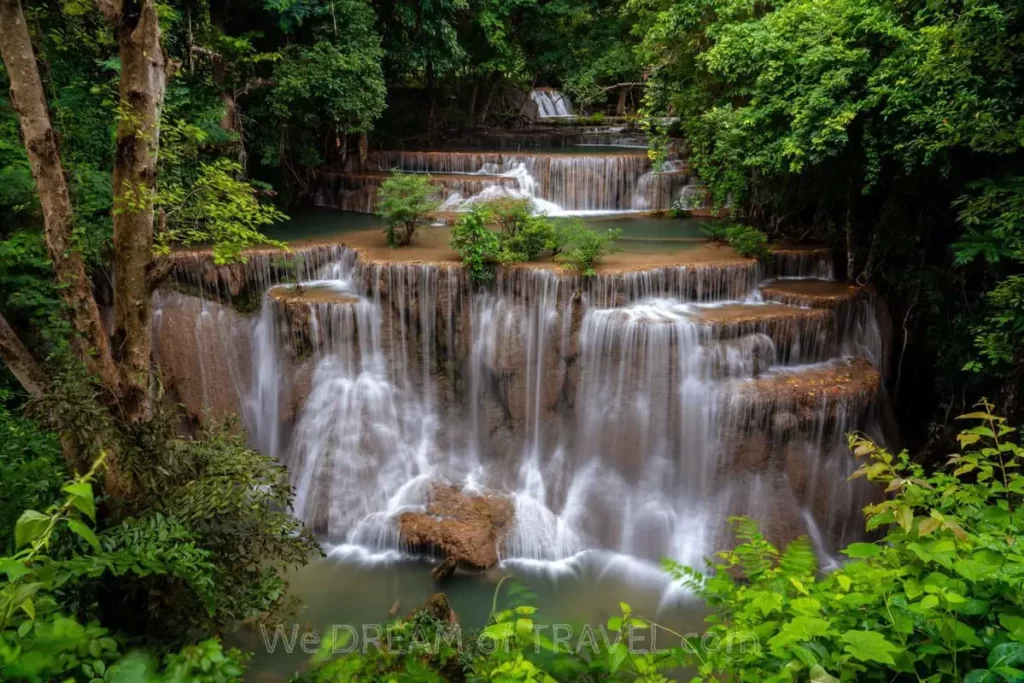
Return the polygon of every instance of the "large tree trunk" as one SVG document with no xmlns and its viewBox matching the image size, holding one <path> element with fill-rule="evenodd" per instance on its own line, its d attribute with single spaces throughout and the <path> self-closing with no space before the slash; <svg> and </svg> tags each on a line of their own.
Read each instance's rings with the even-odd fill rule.
<svg viewBox="0 0 1024 683">
<path fill-rule="evenodd" d="M 146 421 L 152 415 L 152 286 L 150 274 L 153 266 L 154 216 L 153 198 L 156 188 L 160 116 L 168 72 L 154 0 L 123 0 L 115 24 L 121 64 L 120 87 L 121 116 L 118 123 L 113 181 L 114 193 L 114 351 L 119 362 L 122 408 L 128 422 Z"/>
<path fill-rule="evenodd" d="M 11 85 L 11 100 L 18 114 L 20 125 L 43 213 L 46 244 L 62 294 L 77 334 L 72 343 L 90 371 L 113 391 L 117 389 L 118 379 L 107 338 L 81 255 L 71 244 L 73 212 L 54 132 L 51 126 L 43 89 L 28 30 L 19 0 L 0 0 L 0 48 Z"/>
<path fill-rule="evenodd" d="M 48 381 L 45 375 L 35 360 L 18 338 L 6 319 L 0 313 L 0 356 L 15 377 L 28 394 L 35 398 L 41 397 Z"/>
</svg>

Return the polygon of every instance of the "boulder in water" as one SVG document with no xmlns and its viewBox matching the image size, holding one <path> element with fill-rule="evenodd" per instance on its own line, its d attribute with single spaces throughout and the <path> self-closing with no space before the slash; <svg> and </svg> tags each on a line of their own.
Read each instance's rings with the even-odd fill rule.
<svg viewBox="0 0 1024 683">
<path fill-rule="evenodd" d="M 451 557 L 447 557 L 431 570 L 431 575 L 435 582 L 439 583 L 448 579 L 454 574 L 458 564 L 455 558 Z"/>
<path fill-rule="evenodd" d="M 400 536 L 403 542 L 415 546 L 430 548 L 455 561 L 459 565 L 470 569 L 485 570 L 498 564 L 498 549 L 511 525 L 513 518 L 513 505 L 505 498 L 495 494 L 469 495 L 452 485 L 439 485 L 433 487 L 425 512 L 404 512 L 399 519 Z"/>
</svg>

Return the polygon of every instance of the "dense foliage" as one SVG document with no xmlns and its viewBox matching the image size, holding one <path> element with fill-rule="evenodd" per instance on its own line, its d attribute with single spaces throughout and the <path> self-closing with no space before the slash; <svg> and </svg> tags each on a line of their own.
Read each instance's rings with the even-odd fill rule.
<svg viewBox="0 0 1024 683">
<path fill-rule="evenodd" d="M 740 255 L 761 258 L 766 258 L 770 253 L 767 236 L 759 230 L 751 226 L 739 224 L 713 223 L 703 229 L 709 239 L 727 243 L 735 249 Z"/>
<path fill-rule="evenodd" d="M 775 0 L 766 4 L 732 0 L 632 0 L 642 61 L 650 66 L 644 104 L 656 133 L 675 125 L 688 141 L 691 167 L 709 187 L 714 200 L 778 236 L 824 239 L 844 255 L 848 278 L 882 285 L 909 337 L 899 389 L 915 396 L 914 406 L 962 412 L 964 397 L 983 391 L 1002 395 L 1008 411 L 1018 410 L 1021 354 L 999 344 L 1000 335 L 1020 329 L 1020 222 L 1024 99 L 1021 4 L 1010 0 L 892 3 L 876 0 Z M 914 377 L 935 378 L 930 386 Z"/>
<path fill-rule="evenodd" d="M 493 279 L 493 264 L 511 264 L 532 261 L 546 255 L 551 256 L 557 263 L 586 276 L 594 275 L 596 265 L 605 254 L 612 250 L 612 245 L 622 232 L 617 229 L 608 229 L 602 233 L 589 229 L 578 219 L 554 220 L 542 214 L 535 214 L 531 203 L 525 199 L 504 198 L 476 206 L 458 220 L 452 230 L 450 244 L 451 248 L 459 253 L 473 281 L 485 281 Z M 497 234 L 486 226 L 492 222 L 501 230 Z"/>
<path fill-rule="evenodd" d="M 148 545 L 137 533 L 128 545 L 119 545 L 91 529 L 97 513 L 93 484 L 106 459 L 102 455 L 87 472 L 62 486 L 62 498 L 42 511 L 27 508 L 20 516 L 14 529 L 18 550 L 0 558 L 0 571 L 5 577 L 0 587 L 0 675 L 6 680 L 97 680 L 120 681 L 237 681 L 244 670 L 245 656 L 237 650 L 225 651 L 216 639 L 160 655 L 142 650 L 124 653 L 124 638 L 97 623 L 94 605 L 78 606 L 73 615 L 68 597 L 78 585 L 106 572 L 123 577 L 179 579 L 197 587 L 210 555 L 185 542 L 184 532 L 159 518 L 153 528 L 163 527 Z"/>
</svg>

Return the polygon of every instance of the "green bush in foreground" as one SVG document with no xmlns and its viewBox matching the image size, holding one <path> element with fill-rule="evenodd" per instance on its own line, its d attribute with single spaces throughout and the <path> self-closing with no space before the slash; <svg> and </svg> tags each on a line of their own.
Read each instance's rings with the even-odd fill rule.
<svg viewBox="0 0 1024 683">
<path fill-rule="evenodd" d="M 717 652 L 695 662 L 703 679 L 722 676 L 737 681 L 807 681 L 831 683 L 835 681 L 1009 683 L 1024 681 L 1024 555 L 1021 548 L 1024 449 L 1015 442 L 1015 431 L 984 402 L 981 410 L 961 417 L 977 424 L 958 435 L 964 453 L 951 455 L 945 468 L 930 475 L 905 452 L 893 455 L 858 435 L 849 439 L 855 455 L 866 461 L 853 477 L 864 477 L 885 487 L 889 497 L 866 508 L 867 530 L 885 533 L 880 543 L 854 543 L 843 551 L 850 561 L 832 573 L 819 574 L 807 541 L 798 541 L 781 553 L 767 543 L 748 520 L 736 522 L 742 545 L 723 554 L 710 576 L 673 564 L 671 572 L 689 583 L 712 609 L 710 632 L 728 641 L 755 636 L 762 647 Z"/>
<path fill-rule="evenodd" d="M 45 507 L 59 495 L 66 471 L 58 440 L 53 434 L 40 430 L 37 424 L 13 413 L 4 406 L 5 393 L 0 389 L 0 553 L 10 553 L 14 551 L 14 540 L 13 533 L 15 522 L 25 509 Z"/>
<path fill-rule="evenodd" d="M 203 581 L 209 554 L 189 544 L 177 544 L 174 535 L 160 534 L 161 550 L 153 553 L 151 547 L 134 545 L 118 548 L 92 530 L 97 511 L 92 485 L 105 462 L 102 455 L 85 475 L 77 476 L 62 488 L 64 499 L 43 511 L 25 509 L 14 528 L 17 551 L 0 559 L 0 680 L 51 681 L 106 681 L 150 683 L 194 682 L 215 683 L 240 680 L 247 657 L 237 650 L 225 651 L 219 642 L 212 639 L 161 654 L 141 650 L 123 654 L 123 638 L 91 618 L 84 622 L 64 608 L 67 590 L 78 582 L 101 573 L 142 578 L 164 576 L 187 582 Z M 80 611 L 92 611 L 90 604 Z"/>
</svg>

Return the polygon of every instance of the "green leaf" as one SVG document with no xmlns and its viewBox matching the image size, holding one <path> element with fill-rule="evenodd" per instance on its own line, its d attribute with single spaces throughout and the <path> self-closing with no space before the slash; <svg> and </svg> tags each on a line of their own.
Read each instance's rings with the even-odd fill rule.
<svg viewBox="0 0 1024 683">
<path fill-rule="evenodd" d="M 628 651 L 624 643 L 619 642 L 610 648 L 609 655 L 609 667 L 612 674 L 616 673 L 628 655 Z"/>
<path fill-rule="evenodd" d="M 869 543 L 854 543 L 845 548 L 841 552 L 852 558 L 865 558 L 876 557 L 881 553 L 881 549 L 878 545 Z"/>
<path fill-rule="evenodd" d="M 958 574 L 971 581 L 976 582 L 995 573 L 998 568 L 988 564 L 971 559 L 964 558 L 956 562 L 953 567 Z"/>
<path fill-rule="evenodd" d="M 839 683 L 839 680 L 831 675 L 823 668 L 819 665 L 814 665 L 810 671 L 810 683 Z"/>
<path fill-rule="evenodd" d="M 77 482 L 66 484 L 62 490 L 70 495 L 72 505 L 93 521 L 95 521 L 95 507 L 94 496 L 91 484 L 87 482 Z"/>
<path fill-rule="evenodd" d="M 37 511 L 29 509 L 23 512 L 16 523 L 15 530 L 15 539 L 16 547 L 20 548 L 36 541 L 46 532 L 51 520 L 50 516 L 45 515 Z"/>
<path fill-rule="evenodd" d="M 960 621 L 956 621 L 954 628 L 956 637 L 959 642 L 975 647 L 981 647 L 983 644 L 972 627 Z"/>
<path fill-rule="evenodd" d="M 99 540 L 91 528 L 80 520 L 76 519 L 67 519 L 67 524 L 72 531 L 87 542 L 97 552 L 101 552 L 101 546 Z"/>
<path fill-rule="evenodd" d="M 1024 665 L 1024 643 L 1014 642 L 1007 642 L 996 646 L 988 655 L 987 662 L 990 669 L 998 667 L 1018 667 Z"/>
<path fill-rule="evenodd" d="M 892 655 L 899 649 L 891 643 L 880 634 L 872 631 L 849 630 L 844 633 L 841 638 L 847 644 L 844 650 L 861 661 L 876 662 L 888 665 L 895 665 Z"/>
<path fill-rule="evenodd" d="M 1024 641 L 1024 618 L 1009 614 L 1003 613 L 998 616 L 1000 624 L 1009 631 L 1010 638 L 1019 642 Z"/>
<path fill-rule="evenodd" d="M 9 581 L 14 581 L 30 572 L 29 568 L 25 566 L 25 563 L 9 558 L 0 559 L 0 572 L 6 573 Z"/>
<path fill-rule="evenodd" d="M 987 669 L 976 669 L 967 673 L 963 680 L 964 683 L 997 683 L 999 679 L 997 675 Z"/>
</svg>

